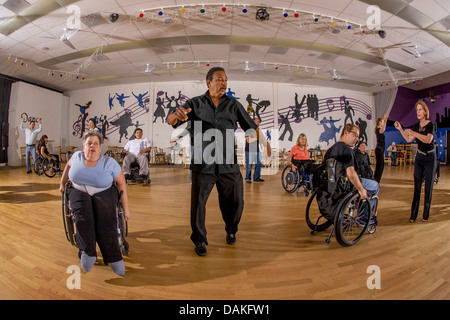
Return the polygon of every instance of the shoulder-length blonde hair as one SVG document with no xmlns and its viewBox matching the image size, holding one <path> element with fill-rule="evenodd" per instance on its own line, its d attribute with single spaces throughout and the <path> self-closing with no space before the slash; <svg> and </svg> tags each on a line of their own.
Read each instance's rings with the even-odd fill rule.
<svg viewBox="0 0 450 320">
<path fill-rule="evenodd" d="M 308 142 L 307 142 L 308 140 L 306 134 L 303 133 L 299 134 L 299 135 L 297 139 L 296 143 L 300 148 L 300 140 L 303 136 L 306 140 L 305 147 L 308 147 Z"/>
<path fill-rule="evenodd" d="M 425 112 L 425 117 L 427 121 L 429 118 L 429 110 L 425 102 L 423 101 L 418 101 L 415 105 L 415 110 L 417 111 L 418 104 L 419 106 L 420 104 Z"/>
</svg>

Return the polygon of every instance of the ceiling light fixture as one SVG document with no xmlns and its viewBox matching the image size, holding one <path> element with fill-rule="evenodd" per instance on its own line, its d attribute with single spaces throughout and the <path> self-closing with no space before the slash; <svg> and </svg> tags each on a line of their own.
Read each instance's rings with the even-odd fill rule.
<svg viewBox="0 0 450 320">
<path fill-rule="evenodd" d="M 142 18 L 145 13 L 154 13 L 156 15 L 160 16 L 168 14 L 179 14 L 191 16 L 199 12 L 202 14 L 206 12 L 206 7 L 212 8 L 211 12 L 214 14 L 220 13 L 224 13 L 233 15 L 239 12 L 248 13 L 250 8 L 254 8 L 256 11 L 255 19 L 261 21 L 269 20 L 271 14 L 273 15 L 278 15 L 288 19 L 291 18 L 300 18 L 300 13 L 307 17 L 311 17 L 309 21 L 315 22 L 319 22 L 319 17 L 322 18 L 330 19 L 332 25 L 337 26 L 339 25 L 349 30 L 354 29 L 359 26 L 362 33 L 366 31 L 362 29 L 363 25 L 333 16 L 325 15 L 316 12 L 306 11 L 291 8 L 273 7 L 262 5 L 256 5 L 236 3 L 223 4 L 217 3 L 212 3 L 210 4 L 187 4 L 153 8 L 143 9 L 139 10 L 139 17 Z M 269 9 L 272 13 L 269 14 Z M 152 18 L 147 19 L 152 21 Z M 227 10 L 231 8 L 234 10 Z M 242 11 L 235 10 L 237 9 Z"/>
<path fill-rule="evenodd" d="M 255 18 L 256 18 L 256 20 L 264 21 L 269 20 L 270 16 L 271 15 L 267 12 L 266 7 L 259 7 L 257 10 Z"/>
</svg>

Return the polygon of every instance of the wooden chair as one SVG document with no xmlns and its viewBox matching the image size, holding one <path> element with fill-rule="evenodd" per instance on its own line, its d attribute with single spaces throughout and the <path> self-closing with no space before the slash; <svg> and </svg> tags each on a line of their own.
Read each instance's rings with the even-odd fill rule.
<svg viewBox="0 0 450 320">
<path fill-rule="evenodd" d="M 63 152 L 62 151 L 62 147 L 60 146 L 58 146 L 56 147 L 58 156 L 59 156 L 60 162 L 67 162 L 66 155 L 67 157 L 67 153 Z"/>
<path fill-rule="evenodd" d="M 20 151 L 21 157 L 22 165 L 25 165 L 26 157 L 26 147 L 20 147 Z"/>
<path fill-rule="evenodd" d="M 375 162 L 375 151 L 374 149 L 370 149 L 368 153 L 369 153 L 369 157 L 370 161 L 371 164 L 375 164 L 376 160 Z"/>
<path fill-rule="evenodd" d="M 72 155 L 75 151 L 75 146 L 68 146 L 66 147 L 67 153 L 67 162 L 71 157 Z"/>
<path fill-rule="evenodd" d="M 399 154 L 398 152 L 397 157 L 398 165 L 406 165 L 406 151 L 404 150 L 401 151 L 402 154 Z M 403 156 L 400 156 L 401 155 Z"/>
<path fill-rule="evenodd" d="M 181 160 L 184 168 L 188 168 L 190 164 L 190 156 L 188 152 L 188 148 L 184 147 L 181 151 L 182 153 Z"/>
<path fill-rule="evenodd" d="M 390 156 L 386 156 L 386 154 L 384 158 L 384 163 L 386 163 L 390 166 L 392 166 L 392 161 Z"/>
<path fill-rule="evenodd" d="M 320 158 L 319 162 L 322 162 L 324 159 L 327 149 L 321 149 L 321 160 Z"/>
<path fill-rule="evenodd" d="M 408 163 L 412 165 L 413 163 L 412 151 L 412 147 L 411 144 L 409 144 L 405 146 L 405 164 L 409 164 Z"/>
<path fill-rule="evenodd" d="M 286 154 L 286 149 L 283 149 L 282 151 L 278 153 L 278 157 L 279 167 L 283 167 L 284 168 L 286 164 L 287 155 L 289 154 Z"/>
<path fill-rule="evenodd" d="M 239 165 L 240 166 L 245 166 L 245 151 L 241 148 L 236 148 L 235 151 L 237 162 Z"/>
<path fill-rule="evenodd" d="M 155 162 L 155 164 L 166 164 L 166 155 L 164 151 L 160 148 L 154 147 L 155 157 L 154 156 Z"/>
</svg>

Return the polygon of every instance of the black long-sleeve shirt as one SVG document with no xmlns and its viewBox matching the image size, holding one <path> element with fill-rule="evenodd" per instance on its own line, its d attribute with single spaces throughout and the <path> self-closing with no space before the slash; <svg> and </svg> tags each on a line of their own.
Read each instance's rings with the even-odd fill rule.
<svg viewBox="0 0 450 320">
<path fill-rule="evenodd" d="M 203 173 L 212 173 L 217 172 L 221 173 L 238 172 L 239 168 L 235 151 L 235 131 L 239 126 L 245 131 L 252 129 L 256 130 L 257 126 L 240 103 L 235 99 L 226 95 L 222 96 L 217 107 L 214 104 L 207 90 L 206 94 L 189 99 L 184 106 L 185 109 L 191 108 L 192 110 L 188 115 L 188 125 L 186 129 L 189 131 L 191 139 L 191 145 L 194 146 L 194 153 L 191 157 L 191 170 Z M 186 122 L 178 121 L 173 127 L 175 128 Z"/>
</svg>

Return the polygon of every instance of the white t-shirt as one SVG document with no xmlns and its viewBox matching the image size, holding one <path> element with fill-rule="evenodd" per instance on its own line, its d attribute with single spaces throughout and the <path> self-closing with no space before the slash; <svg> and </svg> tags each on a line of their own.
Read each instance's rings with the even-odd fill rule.
<svg viewBox="0 0 450 320">
<path fill-rule="evenodd" d="M 129 140 L 125 146 L 124 148 L 126 151 L 131 153 L 137 156 L 141 151 L 149 147 L 151 147 L 151 145 L 150 141 L 146 138 L 140 138 L 142 139 L 137 139 Z"/>
</svg>

